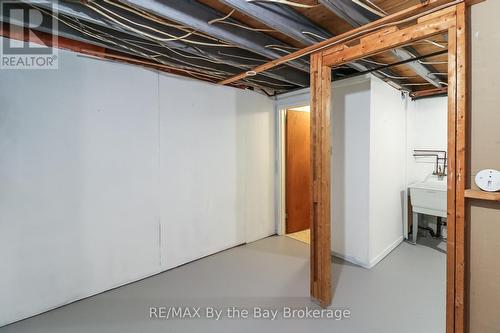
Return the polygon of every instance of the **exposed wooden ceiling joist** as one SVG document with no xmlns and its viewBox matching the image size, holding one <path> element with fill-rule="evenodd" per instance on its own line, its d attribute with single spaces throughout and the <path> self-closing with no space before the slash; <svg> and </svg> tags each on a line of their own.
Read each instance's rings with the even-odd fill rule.
<svg viewBox="0 0 500 333">
<path fill-rule="evenodd" d="M 350 23 L 354 27 L 359 27 L 374 21 L 378 18 L 385 16 L 386 15 L 378 15 L 360 6 L 351 0 L 320 0 L 320 2 L 326 6 L 330 10 Z M 442 87 L 441 80 L 440 78 L 433 74 L 437 71 L 430 66 L 426 66 L 419 63 L 411 63 L 407 65 L 415 71 L 415 73 L 430 83 L 439 88 Z M 392 50 L 393 53 L 398 59 L 403 60 L 414 58 L 419 56 L 414 49 L 408 48 L 400 48 Z"/>
<path fill-rule="evenodd" d="M 219 0 L 236 10 L 247 15 L 271 28 L 284 34 L 306 45 L 309 45 L 326 39 L 331 37 L 331 33 L 320 27 L 289 7 L 280 5 L 275 3 L 270 3 L 250 2 L 238 0 Z"/>
<path fill-rule="evenodd" d="M 233 67 L 238 71 L 243 71 L 261 63 L 265 62 L 267 58 L 261 57 L 253 53 L 236 48 L 225 48 L 221 50 L 217 48 L 196 44 L 190 44 L 180 40 L 169 40 L 161 41 L 159 44 L 171 49 L 187 53 L 196 57 L 201 57 L 216 64 L 225 64 Z M 127 33 L 133 40 L 145 38 L 136 32 L 128 30 L 105 17 L 100 16 L 88 8 L 75 3 L 60 2 L 55 4 L 58 13 L 75 18 L 82 22 L 100 27 L 101 30 L 115 31 L 111 35 L 115 35 L 123 40 L 127 40 Z M 301 71 L 288 67 L 284 67 L 262 74 L 270 78 L 302 87 L 308 86 L 309 83 L 308 76 Z M 135 22 L 140 25 L 149 25 L 154 27 L 156 23 L 137 16 L 132 16 L 119 8 L 112 8 L 119 16 L 127 18 Z M 183 32 L 175 29 L 168 29 L 168 26 L 157 25 L 156 28 L 169 33 L 178 35 Z M 49 9 L 49 4 L 42 2 L 38 5 Z M 89 37 L 84 35 L 83 38 L 87 37 L 87 41 L 95 42 Z M 61 23 L 60 25 L 63 29 L 65 25 Z"/>
<path fill-rule="evenodd" d="M 144 58 L 148 61 L 190 69 L 212 72 L 215 82 L 230 83 L 239 87 L 248 86 L 266 89 L 268 94 L 279 93 L 309 85 L 309 67 L 308 58 L 310 47 L 323 39 L 349 35 L 348 31 L 358 31 L 352 27 L 371 22 L 381 16 L 405 17 L 404 13 L 416 8 L 433 8 L 448 3 L 453 0 L 428 0 L 424 3 L 418 0 L 299 0 L 297 6 L 274 3 L 267 0 L 246 1 L 238 0 L 109 0 L 94 1 L 61 0 L 54 2 L 60 19 L 69 20 L 71 26 L 62 26 L 59 33 L 64 36 Z M 436 86 L 447 79 L 444 75 L 446 58 L 436 57 L 429 61 L 415 62 L 375 71 L 371 73 L 399 89 L 415 91 L 430 89 L 429 82 Z M 347 77 L 357 71 L 366 72 L 382 65 L 413 58 L 419 54 L 429 54 L 447 45 L 437 35 L 436 42 L 443 44 L 418 43 L 409 48 L 390 51 L 334 69 L 334 79 Z M 24 0 L 28 4 L 42 7 L 44 2 Z M 223 81 L 223 77 L 238 77 L 239 82 L 235 84 L 233 79 Z M 91 31 L 96 35 L 85 33 L 81 28 Z M 251 73 L 256 67 L 258 72 Z M 306 47 L 305 52 L 299 50 Z"/>
<path fill-rule="evenodd" d="M 430 0 L 424 4 L 418 4 L 393 14 L 388 15 L 378 20 L 365 25 L 345 32 L 337 36 L 316 44 L 307 47 L 295 52 L 254 68 L 251 70 L 255 73 L 262 72 L 287 62 L 323 49 L 344 43 L 362 34 L 374 31 L 378 29 L 382 26 L 387 26 L 396 22 L 401 23 L 406 20 L 413 20 L 420 16 L 432 13 L 436 11 L 459 3 L 461 0 L 452 1 L 448 0 Z M 248 75 L 245 73 L 241 73 L 233 77 L 228 78 L 218 83 L 229 84 L 245 78 Z"/>
<path fill-rule="evenodd" d="M 250 30 L 236 26 L 229 27 L 225 25 L 209 24 L 215 20 L 220 19 L 225 15 L 209 7 L 204 5 L 193 0 L 173 1 L 135 0 L 123 0 L 129 5 L 147 10 L 155 14 L 202 32 L 220 40 L 241 48 L 254 52 L 271 59 L 275 59 L 287 54 L 287 45 L 276 39 L 261 32 Z M 309 73 L 309 65 L 305 62 L 298 60 L 287 63 L 288 65 Z M 238 24 L 242 23 L 229 19 L 227 19 L 231 22 Z"/>
<path fill-rule="evenodd" d="M 281 4 L 273 3 L 249 2 L 238 0 L 219 0 L 224 3 L 241 12 L 257 20 L 265 25 L 294 39 L 306 45 L 311 45 L 320 41 L 333 37 L 331 33 L 318 26 L 294 10 Z M 389 70 L 383 71 L 374 71 L 372 74 L 383 80 L 390 82 L 392 86 L 402 90 L 408 90 L 390 78 L 391 76 L 395 76 L 393 72 Z M 358 71 L 367 71 L 375 67 L 365 63 L 354 62 L 346 65 Z"/>
</svg>

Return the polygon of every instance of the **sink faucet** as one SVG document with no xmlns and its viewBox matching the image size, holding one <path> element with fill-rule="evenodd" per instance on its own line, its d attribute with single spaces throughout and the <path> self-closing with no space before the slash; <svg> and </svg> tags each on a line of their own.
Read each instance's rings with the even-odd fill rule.
<svg viewBox="0 0 500 333">
<path fill-rule="evenodd" d="M 437 171 L 433 172 L 433 175 L 437 175 L 438 179 L 439 180 L 443 180 L 445 176 L 447 176 L 446 172 L 444 171 L 444 167 L 442 170 L 441 166 L 438 166 L 438 167 Z M 446 161 L 445 162 L 446 164 Z"/>
<path fill-rule="evenodd" d="M 413 156 L 416 157 L 435 157 L 435 168 L 433 174 L 438 177 L 438 180 L 443 180 L 446 175 L 447 177 L 447 152 L 441 150 L 419 149 L 415 149 Z M 440 161 L 442 161 L 442 166 L 440 165 Z M 440 156 L 441 153 L 444 156 Z"/>
</svg>

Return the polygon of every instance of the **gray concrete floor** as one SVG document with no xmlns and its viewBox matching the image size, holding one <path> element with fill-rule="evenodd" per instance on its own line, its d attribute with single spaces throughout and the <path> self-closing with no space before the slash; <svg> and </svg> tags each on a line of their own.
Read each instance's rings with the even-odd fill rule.
<svg viewBox="0 0 500 333">
<path fill-rule="evenodd" d="M 445 269 L 446 255 L 430 246 L 403 243 L 370 271 L 336 259 L 333 264 L 334 287 L 334 299 L 332 308 L 349 309 L 352 317 L 338 321 L 331 319 L 285 319 L 279 314 L 277 320 L 257 319 L 225 319 L 217 321 L 210 319 L 149 319 L 150 306 L 199 306 L 203 312 L 207 306 L 222 309 L 234 306 L 251 310 L 255 307 L 284 309 L 282 306 L 320 308 L 309 301 L 309 250 L 308 245 L 290 238 L 275 236 L 213 255 L 132 284 L 82 300 L 29 319 L 1 328 L 0 333 L 41 332 L 59 333 L 100 332 L 271 332 L 304 332 L 311 329 L 317 332 L 383 332 L 428 333 L 445 331 Z"/>
</svg>

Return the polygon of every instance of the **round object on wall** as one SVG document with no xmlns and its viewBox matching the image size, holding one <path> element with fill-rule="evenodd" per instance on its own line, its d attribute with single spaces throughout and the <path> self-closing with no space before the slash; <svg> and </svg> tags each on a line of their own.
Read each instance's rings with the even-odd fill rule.
<svg viewBox="0 0 500 333">
<path fill-rule="evenodd" d="M 485 191 L 492 192 L 500 191 L 500 172 L 496 170 L 490 169 L 485 169 L 478 172 L 475 178 L 476 185 L 481 189 Z"/>
</svg>

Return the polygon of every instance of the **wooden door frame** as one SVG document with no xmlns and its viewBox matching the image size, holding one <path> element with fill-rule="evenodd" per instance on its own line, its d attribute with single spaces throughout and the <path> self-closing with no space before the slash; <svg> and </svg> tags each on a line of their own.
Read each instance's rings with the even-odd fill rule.
<svg viewBox="0 0 500 333">
<path fill-rule="evenodd" d="M 313 187 L 312 195 L 313 207 L 311 233 L 311 259 L 310 282 L 311 296 L 325 307 L 331 304 L 332 293 L 331 286 L 331 219 L 330 215 L 331 195 L 330 163 L 331 143 L 330 105 L 331 83 L 331 68 L 362 58 L 443 33 L 447 33 L 449 41 L 448 56 L 448 228 L 447 255 L 446 326 L 447 333 L 465 331 L 465 212 L 465 190 L 467 170 L 466 160 L 467 96 L 467 39 L 466 6 L 463 2 L 434 12 L 387 24 L 377 29 L 361 33 L 339 43 L 321 49 L 311 54 L 311 159 Z"/>
</svg>

